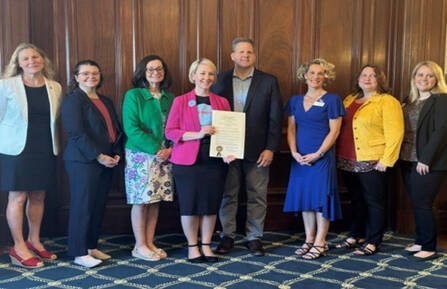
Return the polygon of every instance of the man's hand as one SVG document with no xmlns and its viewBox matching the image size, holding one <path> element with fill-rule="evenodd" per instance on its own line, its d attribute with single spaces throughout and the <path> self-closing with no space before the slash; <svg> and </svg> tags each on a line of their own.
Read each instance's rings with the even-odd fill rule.
<svg viewBox="0 0 447 289">
<path fill-rule="evenodd" d="M 258 167 L 266 167 L 270 165 L 273 160 L 273 155 L 274 155 L 273 151 L 266 149 L 260 155 L 257 161 Z"/>
</svg>

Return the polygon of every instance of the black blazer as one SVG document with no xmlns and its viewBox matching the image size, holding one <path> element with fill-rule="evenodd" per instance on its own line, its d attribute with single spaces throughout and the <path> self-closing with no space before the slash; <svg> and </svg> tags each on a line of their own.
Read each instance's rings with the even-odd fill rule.
<svg viewBox="0 0 447 289">
<path fill-rule="evenodd" d="M 416 138 L 416 149 L 418 161 L 429 166 L 431 170 L 447 170 L 447 94 L 435 94 L 428 98 L 421 111 L 419 117 Z"/>
<path fill-rule="evenodd" d="M 278 151 L 280 147 L 280 143 L 282 126 L 282 108 L 281 97 L 277 80 L 274 76 L 256 69 L 255 68 L 244 108 L 246 115 L 246 125 L 245 148 L 244 159 L 251 161 L 256 161 L 263 150 L 268 149 L 274 152 Z M 234 110 L 233 85 L 233 69 L 218 74 L 217 82 L 211 88 L 211 92 L 225 97 L 229 102 L 232 110 Z"/>
<path fill-rule="evenodd" d="M 101 153 L 112 156 L 122 154 L 122 130 L 116 112 L 110 99 L 104 96 L 98 95 L 108 110 L 116 131 L 116 141 L 112 145 L 109 141 L 109 135 L 104 117 L 89 98 L 80 88 L 76 89 L 64 99 L 61 110 L 61 115 L 64 127 L 68 137 L 66 148 L 64 154 L 64 160 L 84 162 L 96 162 L 97 156 Z"/>
</svg>

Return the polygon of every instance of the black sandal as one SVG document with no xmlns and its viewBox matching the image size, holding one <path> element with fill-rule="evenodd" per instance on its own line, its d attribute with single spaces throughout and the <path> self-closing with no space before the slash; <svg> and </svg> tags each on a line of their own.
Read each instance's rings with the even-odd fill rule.
<svg viewBox="0 0 447 289">
<path fill-rule="evenodd" d="M 202 256 L 205 262 L 215 263 L 219 261 L 219 260 L 217 256 L 208 256 L 204 254 L 202 255 L 204 256 Z M 212 244 L 210 243 L 201 243 L 201 246 L 209 246 Z M 203 249 L 202 252 L 203 254 Z"/>
<path fill-rule="evenodd" d="M 334 248 L 337 249 L 349 249 L 356 248 L 358 245 L 358 241 L 356 239 L 349 237 L 348 237 L 341 242 L 336 244 Z M 354 239 L 354 242 L 352 243 L 347 240 L 350 239 Z"/>
<path fill-rule="evenodd" d="M 317 246 L 315 245 L 311 247 L 307 253 L 301 256 L 302 259 L 309 260 L 314 260 L 319 258 L 322 256 L 326 255 L 326 253 L 328 250 L 328 246 L 327 244 L 323 246 Z M 315 251 L 312 251 L 312 249 L 315 249 Z"/>
<path fill-rule="evenodd" d="M 296 255 L 301 256 L 305 255 L 311 249 L 313 245 L 313 243 L 309 242 L 305 242 L 294 252 Z"/>
<path fill-rule="evenodd" d="M 199 256 L 194 258 L 187 258 L 187 260 L 191 263 L 202 263 L 206 260 L 204 260 L 204 256 L 202 255 Z M 193 245 L 188 245 L 188 248 L 194 247 L 198 247 L 198 244 L 197 243 Z"/>
<path fill-rule="evenodd" d="M 358 251 L 356 251 L 353 253 L 359 256 L 369 256 L 373 255 L 378 251 L 378 247 L 372 244 L 364 244 L 363 246 L 357 249 L 359 252 L 363 252 L 361 253 L 355 253 Z M 368 245 L 372 245 L 375 246 L 375 249 L 373 250 L 367 247 Z"/>
</svg>

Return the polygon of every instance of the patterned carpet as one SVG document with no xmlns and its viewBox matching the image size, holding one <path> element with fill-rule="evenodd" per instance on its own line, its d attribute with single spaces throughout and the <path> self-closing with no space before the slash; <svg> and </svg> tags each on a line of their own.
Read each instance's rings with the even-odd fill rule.
<svg viewBox="0 0 447 289">
<path fill-rule="evenodd" d="M 292 254 L 302 241 L 303 234 L 290 235 L 284 232 L 267 232 L 263 241 L 267 255 L 263 257 L 253 257 L 246 251 L 244 240 L 238 235 L 235 250 L 230 254 L 222 257 L 221 262 L 217 263 L 189 264 L 186 260 L 185 238 L 180 234 L 158 236 L 158 244 L 168 252 L 169 258 L 156 262 L 148 262 L 134 258 L 130 254 L 133 244 L 133 237 L 128 235 L 108 236 L 101 239 L 100 249 L 112 255 L 113 259 L 96 268 L 88 269 L 75 265 L 66 255 L 66 238 L 59 238 L 44 241 L 47 247 L 58 253 L 59 261 L 47 262 L 44 268 L 29 270 L 11 265 L 7 254 L 0 255 L 0 288 L 161 288 L 179 289 L 190 288 L 236 289 L 243 288 L 255 289 L 262 288 L 326 288 L 447 288 L 447 255 L 443 251 L 440 258 L 426 262 L 417 262 L 409 260 L 402 250 L 405 245 L 412 241 L 408 238 L 386 233 L 384 243 L 376 255 L 368 257 L 353 256 L 352 252 L 340 250 L 330 250 L 327 256 L 314 261 L 303 260 Z M 333 243 L 343 239 L 344 235 L 330 234 L 328 240 Z"/>
</svg>

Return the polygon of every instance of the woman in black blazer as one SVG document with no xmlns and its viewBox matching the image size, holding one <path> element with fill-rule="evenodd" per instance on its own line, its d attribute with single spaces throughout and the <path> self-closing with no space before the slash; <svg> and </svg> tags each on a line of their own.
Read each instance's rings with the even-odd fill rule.
<svg viewBox="0 0 447 289">
<path fill-rule="evenodd" d="M 404 249 L 417 261 L 431 260 L 439 256 L 436 253 L 436 225 L 432 210 L 434 200 L 446 175 L 447 163 L 447 87 L 442 70 L 437 64 L 431 61 L 424 61 L 417 64 L 412 73 L 410 94 L 404 103 L 403 108 L 405 119 L 405 133 L 400 156 L 402 163 L 402 173 L 405 185 L 411 199 L 415 218 L 416 232 L 415 243 L 408 246 Z"/>
<path fill-rule="evenodd" d="M 69 88 L 69 92 L 62 105 L 62 120 L 68 136 L 67 144 L 64 154 L 65 166 L 69 178 L 71 195 L 70 206 L 68 238 L 68 255 L 75 257 L 74 262 L 79 265 L 87 267 L 93 267 L 112 257 L 98 250 L 97 245 L 108 193 L 112 182 L 112 168 L 118 165 L 121 153 L 121 130 L 115 110 L 110 99 L 97 93 L 97 89 L 101 86 L 102 78 L 99 65 L 91 60 L 85 60 L 78 63 L 75 67 Z"/>
</svg>

